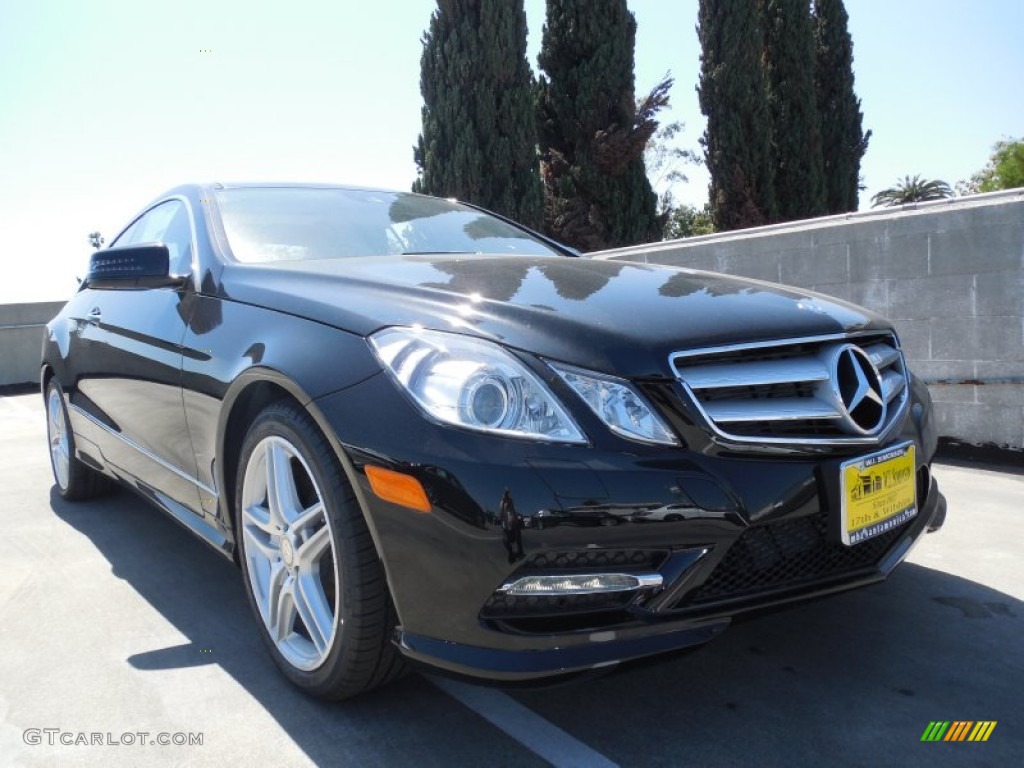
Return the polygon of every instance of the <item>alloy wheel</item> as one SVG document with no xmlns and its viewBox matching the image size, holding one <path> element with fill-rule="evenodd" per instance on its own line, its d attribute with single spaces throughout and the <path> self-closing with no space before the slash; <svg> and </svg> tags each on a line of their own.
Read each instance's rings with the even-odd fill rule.
<svg viewBox="0 0 1024 768">
<path fill-rule="evenodd" d="M 56 387 L 50 387 L 47 399 L 47 424 L 51 458 L 55 479 L 61 490 L 66 490 L 69 484 L 70 470 L 70 450 L 67 426 L 62 402 L 60 394 Z"/>
<path fill-rule="evenodd" d="M 241 503 L 241 533 L 244 538 L 245 565 L 259 613 L 274 644 L 287 662 L 300 670 L 309 671 L 323 664 L 333 645 L 341 624 L 339 596 L 341 592 L 339 571 L 330 520 L 321 494 L 309 466 L 297 448 L 286 439 L 275 435 L 262 439 L 249 456 L 244 475 Z"/>
</svg>

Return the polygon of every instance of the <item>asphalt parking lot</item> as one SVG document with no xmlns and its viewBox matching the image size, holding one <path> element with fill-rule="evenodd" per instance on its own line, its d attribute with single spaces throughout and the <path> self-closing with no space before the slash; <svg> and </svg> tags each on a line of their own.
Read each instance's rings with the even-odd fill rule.
<svg viewBox="0 0 1024 768">
<path fill-rule="evenodd" d="M 693 653 L 625 667 L 614 673 L 546 689 L 503 691 L 414 674 L 385 689 L 351 702 L 324 704 L 299 694 L 278 674 L 254 630 L 237 569 L 150 506 L 126 492 L 94 502 L 68 505 L 51 490 L 42 401 L 38 395 L 0 396 L 0 476 L 5 563 L 0 578 L 0 765 L 204 765 L 239 764 L 390 766 L 583 766 L 856 765 L 1013 765 L 1024 753 L 1024 544 L 1019 525 L 1024 503 L 1024 473 L 939 464 L 934 471 L 950 503 L 944 530 L 925 538 L 886 584 L 737 623 L 718 640 Z M 998 721 L 987 743 L 921 743 L 922 732 L 932 720 Z M 199 733 L 202 744 L 151 743 L 186 740 Z"/>
</svg>

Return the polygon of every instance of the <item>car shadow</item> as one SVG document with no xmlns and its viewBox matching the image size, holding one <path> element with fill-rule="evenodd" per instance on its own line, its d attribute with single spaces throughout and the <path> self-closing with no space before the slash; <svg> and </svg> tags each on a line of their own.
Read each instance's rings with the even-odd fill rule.
<svg viewBox="0 0 1024 768">
<path fill-rule="evenodd" d="M 912 765 L 963 760 L 975 764 L 1014 764 L 1024 750 L 1020 692 L 1024 687 L 1024 603 L 987 586 L 907 562 L 885 584 L 739 621 L 719 639 L 695 652 L 624 665 L 616 672 L 540 689 L 509 689 L 514 698 L 622 766 L 788 764 L 817 754 L 833 765 Z M 479 764 L 482 755 L 499 755 L 501 765 L 544 764 L 496 729 L 462 710 L 421 675 L 413 674 L 385 688 L 349 702 L 325 703 L 302 695 L 280 675 L 258 637 L 236 567 L 171 520 L 127 492 L 93 502 L 70 504 L 51 492 L 51 508 L 60 519 L 89 538 L 113 569 L 190 642 L 162 649 L 140 649 L 125 661 L 141 671 L 217 664 L 250 693 L 316 764 L 343 762 L 348 745 L 359 745 L 363 758 L 369 748 L 380 765 L 404 763 L 414 753 L 418 765 Z M 985 744 L 926 744 L 919 740 L 932 720 L 997 720 L 999 725 Z M 451 713 L 459 712 L 456 733 Z"/>
<path fill-rule="evenodd" d="M 149 671 L 217 664 L 262 705 L 315 764 L 362 764 L 371 752 L 377 765 L 400 765 L 415 757 L 417 766 L 446 766 L 478 763 L 482 756 L 504 747 L 500 765 L 533 766 L 546 764 L 497 730 L 471 715 L 420 675 L 412 674 L 384 688 L 345 702 L 323 702 L 297 691 L 278 671 L 259 637 L 245 597 L 239 569 L 171 519 L 126 490 L 89 502 L 67 503 L 52 489 L 49 504 L 57 517 L 87 537 L 110 564 L 113 575 L 124 580 L 190 642 L 160 649 L 141 648 L 125 660 L 135 669 Z M 458 738 L 445 738 L 453 732 L 453 712 L 458 718 Z"/>
<path fill-rule="evenodd" d="M 1024 751 L 1021 693 L 1024 688 L 1024 602 L 978 583 L 912 563 L 904 563 L 883 584 L 737 621 L 719 639 L 689 654 L 623 665 L 616 673 L 569 687 L 515 693 L 519 701 L 623 765 L 679 766 L 681 754 L 694 765 L 800 765 L 816 754 L 825 764 L 858 766 L 960 764 L 1016 765 Z M 926 728 L 933 720 L 995 720 L 998 724 L 987 744 L 937 744 L 920 742 Z"/>
</svg>

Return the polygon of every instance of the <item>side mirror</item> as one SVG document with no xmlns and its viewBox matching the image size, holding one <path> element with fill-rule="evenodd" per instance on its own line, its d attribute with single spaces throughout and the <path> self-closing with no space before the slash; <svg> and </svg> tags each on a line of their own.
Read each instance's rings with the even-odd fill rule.
<svg viewBox="0 0 1024 768">
<path fill-rule="evenodd" d="M 90 266 L 83 287 L 119 289 L 169 287 L 183 285 L 186 277 L 170 275 L 169 267 L 170 259 L 168 247 L 162 243 L 145 243 L 126 246 L 110 248 L 93 253 L 90 258 Z"/>
</svg>

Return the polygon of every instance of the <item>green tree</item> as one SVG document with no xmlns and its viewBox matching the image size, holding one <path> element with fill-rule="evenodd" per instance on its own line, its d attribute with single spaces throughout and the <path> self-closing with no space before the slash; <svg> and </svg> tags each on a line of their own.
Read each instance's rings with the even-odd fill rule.
<svg viewBox="0 0 1024 768">
<path fill-rule="evenodd" d="M 681 147 L 675 142 L 684 129 L 684 124 L 678 120 L 658 128 L 648 142 L 644 152 L 644 161 L 650 183 L 657 196 L 658 202 L 657 211 L 659 216 L 668 226 L 676 209 L 674 190 L 676 186 L 689 182 L 684 170 L 687 165 L 700 165 L 702 161 L 693 150 Z"/>
<path fill-rule="evenodd" d="M 963 194 L 969 194 L 1019 188 L 1024 187 L 1024 139 L 1008 139 L 999 141 L 993 147 L 992 154 L 985 168 L 973 175 L 969 181 L 958 183 L 957 188 Z"/>
<path fill-rule="evenodd" d="M 541 76 L 537 96 L 537 116 L 541 155 L 541 173 L 545 191 L 545 228 L 553 236 L 583 251 L 647 242 L 661 238 L 662 223 L 656 212 L 657 200 L 646 175 L 643 156 L 645 147 L 658 125 L 653 117 L 667 103 L 671 80 L 667 78 L 639 103 L 635 101 L 634 74 L 635 21 L 624 0 L 547 0 L 547 15 L 538 62 L 546 76 Z"/>
<path fill-rule="evenodd" d="M 808 0 L 762 0 L 761 6 L 765 43 L 765 66 L 767 71 L 776 163 L 775 174 L 775 197 L 778 208 L 778 220 L 785 221 L 815 217 L 825 213 L 825 186 L 815 76 L 815 40 Z"/>
<path fill-rule="evenodd" d="M 842 0 L 814 0 L 814 17 L 816 45 L 817 104 L 821 128 L 822 151 L 826 190 L 826 212 L 833 214 L 857 210 L 860 186 L 860 164 L 871 137 L 871 131 L 864 132 L 862 126 L 863 116 L 854 89 L 853 58 L 853 44 L 848 29 L 848 17 Z"/>
<path fill-rule="evenodd" d="M 543 200 L 536 153 L 536 126 L 533 108 L 533 79 L 526 57 L 526 18 L 522 0 L 439 0 L 423 40 L 420 87 L 423 96 L 422 131 L 413 153 L 419 172 L 412 191 L 447 197 L 454 197 L 480 205 L 528 225 L 540 227 Z"/>
<path fill-rule="evenodd" d="M 651 185 L 657 194 L 661 190 L 660 198 L 667 194 L 670 201 L 673 197 L 672 192 L 673 185 L 689 182 L 684 169 L 688 165 L 701 165 L 701 160 L 694 151 L 678 146 L 675 142 L 677 137 L 684 129 L 684 123 L 676 121 L 658 128 L 647 143 L 644 152 L 644 162 Z"/>
<path fill-rule="evenodd" d="M 711 211 L 706 204 L 701 210 L 695 206 L 683 204 L 672 209 L 669 213 L 664 233 L 664 239 L 676 239 L 711 234 L 715 232 Z"/>
<path fill-rule="evenodd" d="M 919 202 L 949 198 L 953 196 L 953 191 L 945 181 L 923 179 L 918 175 L 904 177 L 893 186 L 882 190 L 872 197 L 872 207 L 885 206 L 895 206 L 915 202 Z"/>
<path fill-rule="evenodd" d="M 711 175 L 710 204 L 716 231 L 726 231 L 769 223 L 777 218 L 772 141 L 772 119 L 768 102 L 766 76 L 762 62 L 764 43 L 758 0 L 699 0 L 698 34 L 702 49 L 700 78 L 698 89 L 702 113 L 707 116 L 707 128 L 702 139 L 706 164 Z"/>
</svg>

